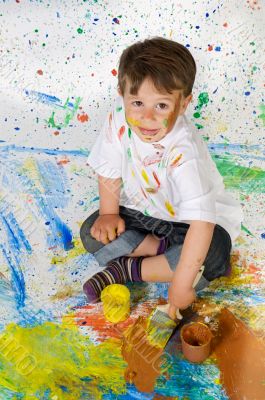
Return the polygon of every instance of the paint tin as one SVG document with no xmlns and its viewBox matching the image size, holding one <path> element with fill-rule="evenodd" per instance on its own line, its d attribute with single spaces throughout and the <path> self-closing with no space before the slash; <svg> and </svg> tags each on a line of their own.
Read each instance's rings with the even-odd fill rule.
<svg viewBox="0 0 265 400">
<path fill-rule="evenodd" d="M 185 325 L 181 328 L 180 334 L 183 354 L 186 359 L 191 362 L 198 363 L 202 362 L 210 355 L 211 349 L 211 341 L 213 336 L 211 331 L 208 326 L 200 322 L 192 322 Z"/>
<path fill-rule="evenodd" d="M 105 317 L 109 322 L 116 323 L 121 322 L 125 320 L 129 317 L 130 311 L 130 293 L 127 287 L 123 285 L 119 284 L 113 284 L 104 288 L 101 294 L 101 300 L 103 304 L 103 312 Z"/>
</svg>

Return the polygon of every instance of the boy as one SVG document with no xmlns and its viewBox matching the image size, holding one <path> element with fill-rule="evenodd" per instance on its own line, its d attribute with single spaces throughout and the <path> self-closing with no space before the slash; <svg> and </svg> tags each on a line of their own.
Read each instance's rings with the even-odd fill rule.
<svg viewBox="0 0 265 400">
<path fill-rule="evenodd" d="M 95 256 L 99 264 L 107 267 L 89 279 L 83 286 L 89 302 L 97 302 L 103 288 L 111 283 L 142 282 L 170 282 L 168 296 L 170 317 L 174 318 L 176 310 L 188 307 L 194 301 L 196 292 L 209 285 L 209 281 L 229 273 L 231 242 L 239 235 L 242 218 L 242 213 L 238 203 L 225 192 L 223 181 L 199 133 L 187 120 L 184 113 L 192 98 L 192 90 L 196 73 L 196 64 L 190 52 L 181 44 L 158 36 L 133 44 L 124 50 L 119 61 L 118 84 L 118 97 L 88 158 L 88 163 L 98 174 L 100 209 L 87 218 L 81 228 L 81 237 L 84 247 Z M 194 290 L 192 284 L 202 264 L 206 267 L 204 273 Z"/>
</svg>

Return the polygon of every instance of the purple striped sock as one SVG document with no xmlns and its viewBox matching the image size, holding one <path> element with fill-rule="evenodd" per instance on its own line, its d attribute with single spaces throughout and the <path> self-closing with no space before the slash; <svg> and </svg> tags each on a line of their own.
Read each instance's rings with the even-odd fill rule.
<svg viewBox="0 0 265 400">
<path fill-rule="evenodd" d="M 165 254 L 163 253 L 167 250 L 168 246 L 168 238 L 166 237 L 167 238 L 160 239 L 159 248 L 158 246 L 157 254 L 155 255 Z"/>
<path fill-rule="evenodd" d="M 107 286 L 114 283 L 118 283 L 123 284 L 127 282 L 142 282 L 141 273 L 141 264 L 144 257 L 129 257 L 123 256 L 112 261 L 107 264 L 108 266 L 102 271 L 94 275 L 83 285 L 83 289 L 87 297 L 89 303 L 95 303 L 100 301 L 100 295 L 102 290 Z"/>
</svg>

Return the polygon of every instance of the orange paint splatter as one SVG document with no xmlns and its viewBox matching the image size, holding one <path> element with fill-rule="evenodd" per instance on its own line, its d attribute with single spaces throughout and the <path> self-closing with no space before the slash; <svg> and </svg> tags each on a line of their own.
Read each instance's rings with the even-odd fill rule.
<svg viewBox="0 0 265 400">
<path fill-rule="evenodd" d="M 223 25 L 225 27 L 229 26 L 228 25 L 226 21 Z"/>
<path fill-rule="evenodd" d="M 112 70 L 111 72 L 114 77 L 115 75 L 116 77 L 117 73 L 116 69 L 112 69 Z"/>
<path fill-rule="evenodd" d="M 56 131 L 52 133 L 57 136 L 57 134 L 58 136 L 60 132 L 59 131 Z"/>
<path fill-rule="evenodd" d="M 77 114 L 77 119 L 82 123 L 89 121 L 87 120 L 89 119 L 87 114 L 83 112 L 82 114 Z"/>
<path fill-rule="evenodd" d="M 70 162 L 70 161 L 66 156 L 65 158 L 59 161 L 57 161 L 57 164 L 60 165 L 64 165 Z"/>
<path fill-rule="evenodd" d="M 212 51 L 213 50 L 213 46 L 212 45 L 208 45 L 208 51 Z"/>
<path fill-rule="evenodd" d="M 178 165 L 178 161 L 182 158 L 182 154 L 181 154 L 177 156 L 170 165 L 172 167 L 174 167 Z"/>
<path fill-rule="evenodd" d="M 125 126 L 123 126 L 119 129 L 118 136 L 118 137 L 120 141 L 125 131 Z"/>
<path fill-rule="evenodd" d="M 43 71 L 40 69 L 38 70 L 37 71 L 38 76 L 39 75 L 43 75 Z"/>
</svg>

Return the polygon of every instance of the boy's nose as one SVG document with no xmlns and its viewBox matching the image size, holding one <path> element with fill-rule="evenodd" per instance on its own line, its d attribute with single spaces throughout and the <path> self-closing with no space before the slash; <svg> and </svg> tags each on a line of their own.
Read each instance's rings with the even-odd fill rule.
<svg viewBox="0 0 265 400">
<path fill-rule="evenodd" d="M 145 109 L 142 114 L 142 118 L 145 119 L 154 119 L 154 110 L 152 109 Z"/>
</svg>

